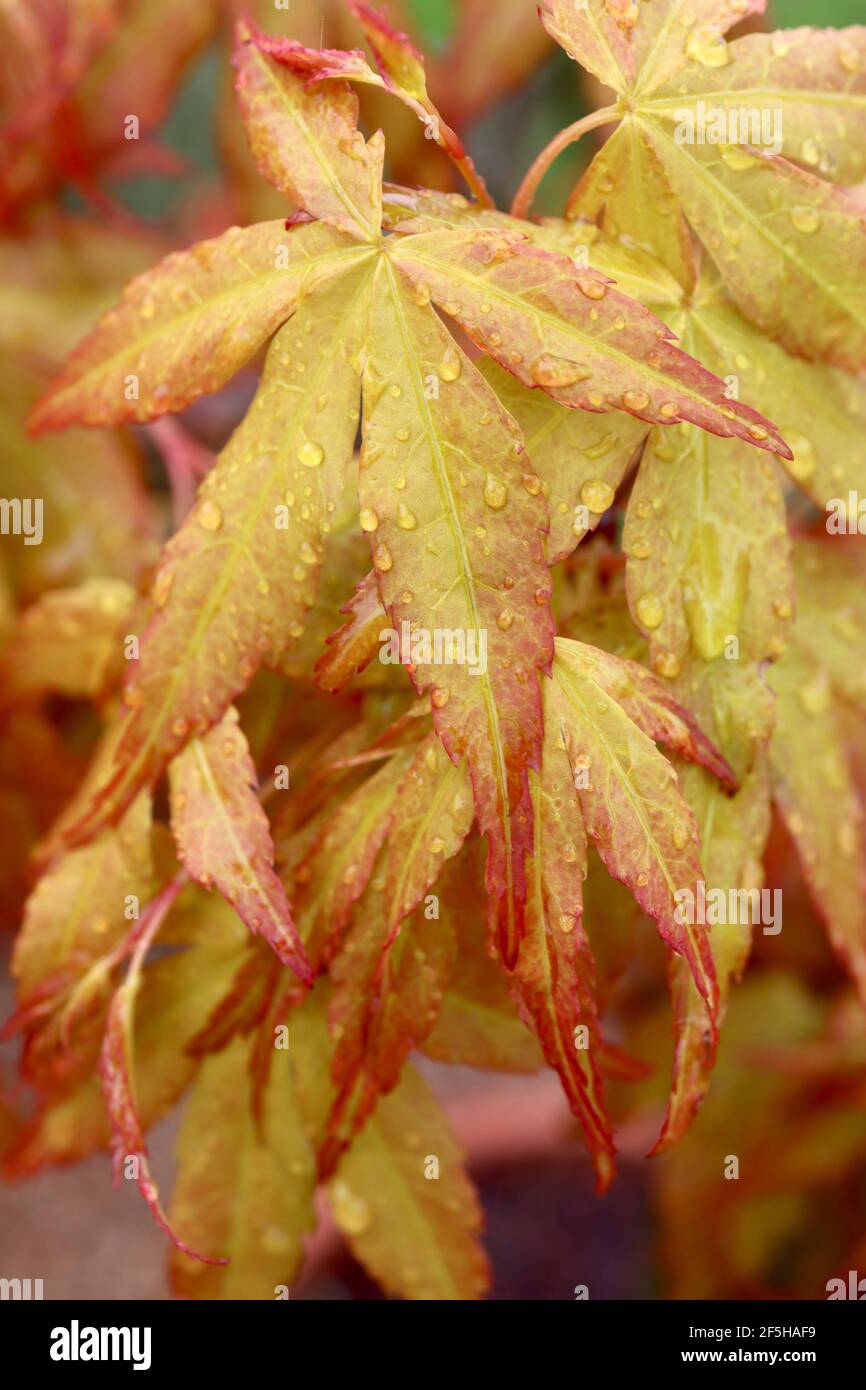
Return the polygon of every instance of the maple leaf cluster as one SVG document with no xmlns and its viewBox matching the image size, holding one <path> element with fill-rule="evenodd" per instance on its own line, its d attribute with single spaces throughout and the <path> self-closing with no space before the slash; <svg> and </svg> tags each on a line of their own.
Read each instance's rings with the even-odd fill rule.
<svg viewBox="0 0 866 1390">
<path fill-rule="evenodd" d="M 866 718 L 866 558 L 859 536 L 831 536 L 819 514 L 866 489 L 866 225 L 854 187 L 866 174 L 866 28 L 726 34 L 763 0 L 542 0 L 540 28 L 614 95 L 613 105 L 571 127 L 540 155 L 505 214 L 431 96 L 424 61 L 412 41 L 362 0 L 346 3 L 372 55 L 236 25 L 236 101 L 273 217 L 211 235 L 142 269 L 72 351 L 28 374 L 29 429 L 45 449 L 69 426 L 99 427 L 81 446 L 89 470 L 134 494 L 139 519 L 99 562 L 19 594 L 3 674 L 4 703 L 24 730 L 52 698 L 95 710 L 100 732 L 86 768 L 76 763 L 38 825 L 37 873 L 13 952 L 24 1075 L 42 1102 L 8 1147 L 7 1168 L 16 1175 L 108 1145 L 173 1241 L 172 1286 L 188 1297 L 271 1297 L 298 1269 L 319 1183 L 357 1256 L 386 1290 L 410 1297 L 479 1298 L 488 1284 L 477 1199 L 445 1117 L 410 1055 L 507 1072 L 557 1071 L 603 1191 L 614 1177 L 619 1090 L 646 1086 L 641 1029 L 627 1040 L 605 1026 L 636 960 L 631 928 L 654 926 L 668 962 L 674 1066 L 655 1154 L 682 1142 L 709 1088 L 727 1005 L 761 928 L 739 905 L 760 898 L 774 805 L 795 846 L 815 909 L 860 1001 L 866 1003 L 863 789 Z M 100 205 L 99 177 L 122 152 L 110 104 L 118 69 L 88 29 L 57 31 L 38 5 L 2 21 L 55 75 L 38 75 L 51 110 L 38 116 L 28 86 L 0 138 L 4 217 L 18 223 L 34 197 L 71 178 Z M 255 395 L 217 458 L 169 418 L 224 387 L 261 357 Z M 614 124 L 558 217 L 531 217 L 532 198 L 555 155 L 599 124 Z M 141 80 L 148 127 L 159 121 L 175 67 L 213 31 L 213 6 L 192 6 Z M 125 450 L 129 424 L 147 428 L 174 484 L 175 526 L 155 558 L 161 521 Z M 146 1130 L 188 1091 L 174 1195 L 166 1214 L 148 1161 Z M 361 131 L 357 91 L 405 106 L 421 133 L 384 179 L 386 138 Z M 658 1197 L 676 1241 L 706 1205 L 710 1173 L 690 1173 L 677 1147 Z M 471 195 L 417 187 L 411 172 L 434 147 Z M 504 69 L 486 93 L 458 81 L 457 127 L 509 84 Z M 710 107 L 731 139 L 689 139 Z M 802 1044 L 780 994 L 780 1048 Z M 708 916 L 681 910 L 714 894 L 732 906 Z M 109 4 L 84 8 L 94 25 L 112 22 Z M 743 107 L 755 115 L 746 140 L 733 129 Z"/>
</svg>

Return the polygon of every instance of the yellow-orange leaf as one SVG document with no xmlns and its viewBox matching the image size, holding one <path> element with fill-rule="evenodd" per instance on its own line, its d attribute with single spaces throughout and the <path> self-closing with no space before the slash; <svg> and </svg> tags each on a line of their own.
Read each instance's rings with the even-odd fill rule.
<svg viewBox="0 0 866 1390">
<path fill-rule="evenodd" d="M 314 1225 L 315 1162 L 294 1102 L 288 1050 L 274 1049 L 259 1122 L 253 1112 L 250 1041 L 236 1038 L 223 1051 L 204 1059 L 185 1113 L 178 1151 L 179 1172 L 172 1195 L 170 1216 L 173 1227 L 195 1248 L 219 1251 L 231 1261 L 224 1267 L 200 1266 L 178 1251 L 172 1252 L 172 1288 L 181 1296 L 214 1299 L 275 1299 L 282 1284 L 288 1287 L 303 1254 L 302 1238 Z"/>
<path fill-rule="evenodd" d="M 408 1067 L 398 1089 L 381 1101 L 369 1122 L 343 1159 L 328 1188 L 332 1211 L 356 1256 L 387 1291 L 412 1300 L 470 1300 L 482 1297 L 488 1282 L 487 1261 L 477 1240 L 481 1222 L 477 1196 L 463 1166 L 461 1153 L 431 1092 L 414 1069 Z M 428 1155 L 437 1161 L 438 1180 L 429 1180 L 424 1174 Z M 393 1221 L 394 1203 L 399 1202 L 400 1221 Z M 418 1136 L 410 1148 L 407 1135 Z"/>
<path fill-rule="evenodd" d="M 36 431 L 62 428 L 74 422 L 95 426 L 147 419 L 181 409 L 203 393 L 215 391 L 231 378 L 294 310 L 304 292 L 351 267 L 361 253 L 345 235 L 320 225 L 297 227 L 288 232 L 281 222 L 270 222 L 244 229 L 234 227 L 219 237 L 170 256 L 129 284 L 119 304 L 108 312 L 68 358 L 63 369 L 32 413 L 31 426 Z"/>
<path fill-rule="evenodd" d="M 179 857 L 193 878 L 205 887 L 216 886 L 251 930 L 264 936 L 281 960 L 307 982 L 311 979 L 310 969 L 296 931 L 284 887 L 273 870 L 274 850 L 267 816 L 255 792 L 256 772 L 235 710 L 231 707 L 216 726 L 201 738 L 194 738 L 170 766 L 172 828 L 177 844 Z"/>
<path fill-rule="evenodd" d="M 369 532 L 380 591 L 392 623 L 392 657 L 408 665 L 418 693 L 430 691 L 436 725 L 452 758 L 467 757 L 481 830 L 489 836 L 488 889 L 504 952 L 513 961 L 520 935 L 521 902 L 524 896 L 523 862 L 531 823 L 526 768 L 539 757 L 542 719 L 535 673 L 550 660 L 552 631 L 548 605 L 549 579 L 543 556 L 544 499 L 526 489 L 519 433 L 488 386 L 426 303 L 419 303 L 392 266 L 392 256 L 382 264 L 373 313 L 373 336 L 364 376 L 364 438 L 359 492 L 362 524 Z"/>
<path fill-rule="evenodd" d="M 237 71 L 236 90 L 252 152 L 262 175 L 314 217 L 361 238 L 378 237 L 381 218 L 381 180 L 385 144 L 380 131 L 367 143 L 357 127 L 357 99 L 345 83 L 334 82 L 311 87 L 260 49 L 245 23 L 240 23 L 235 56 Z"/>
</svg>

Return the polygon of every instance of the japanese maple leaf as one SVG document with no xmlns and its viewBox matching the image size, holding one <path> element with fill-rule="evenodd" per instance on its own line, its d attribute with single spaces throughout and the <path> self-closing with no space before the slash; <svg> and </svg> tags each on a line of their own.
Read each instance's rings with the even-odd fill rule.
<svg viewBox="0 0 866 1390">
<path fill-rule="evenodd" d="M 820 541 L 799 542 L 796 548 L 799 611 L 791 645 L 768 676 L 776 697 L 777 720 L 771 745 L 770 770 L 774 796 L 799 854 L 805 879 L 819 916 L 826 922 L 830 941 L 851 975 L 862 1001 L 866 1002 L 866 877 L 864 873 L 864 827 L 862 797 L 848 745 L 856 746 L 866 711 L 863 641 L 864 601 L 864 564 L 860 539 L 835 537 Z"/>
<path fill-rule="evenodd" d="M 571 1106 L 583 1127 L 602 1190 L 613 1177 L 614 1137 L 603 1094 L 604 1047 L 598 1017 L 593 959 L 583 923 L 583 888 L 590 839 L 611 874 L 625 883 L 682 966 L 689 1012 L 680 1011 L 681 1052 L 691 1054 L 693 1031 L 714 1041 L 717 985 L 708 934 L 702 924 L 681 922 L 677 909 L 680 890 L 694 891 L 700 872 L 695 819 L 657 742 L 705 768 L 708 788 L 731 787 L 733 773 L 687 712 L 652 674 L 635 663 L 578 642 L 558 639 L 552 679 L 544 679 L 545 734 L 541 769 L 529 775 L 534 819 L 524 940 L 508 980 L 521 1016 L 538 1037 L 547 1061 L 558 1071 Z M 313 885 L 314 922 L 305 922 L 310 937 L 327 928 L 332 942 L 352 915 L 345 945 L 338 945 L 329 970 L 336 986 L 331 1008 L 337 1093 L 320 1159 L 328 1172 L 381 1095 L 394 1087 L 410 1050 L 422 1043 L 434 1024 L 452 968 L 451 920 L 468 894 L 466 865 L 457 861 L 456 895 L 442 864 L 459 853 L 473 821 L 467 771 L 452 765 L 429 733 L 407 761 L 409 749 L 370 778 L 334 812 L 303 857 L 304 875 Z M 334 639 L 357 654 L 351 621 Z M 419 908 L 435 884 L 437 909 L 432 921 Z M 741 818 L 745 795 L 730 816 Z M 448 903 L 439 922 L 439 896 Z"/>
<path fill-rule="evenodd" d="M 590 166 L 572 199 L 569 215 L 594 217 L 601 212 L 613 231 L 640 215 L 640 241 L 653 247 L 685 284 L 692 274 L 684 217 L 711 253 L 731 294 L 745 314 L 796 354 L 859 370 L 866 349 L 866 231 L 860 210 L 837 185 L 862 179 L 866 152 L 866 26 L 834 30 L 805 29 L 747 35 L 727 43 L 723 34 L 743 16 L 764 12 L 765 0 L 650 0 L 643 2 L 542 0 L 541 16 L 550 33 L 572 57 L 615 91 L 618 101 L 588 123 L 622 122 Z M 548 161 L 543 155 L 515 203 L 522 213 Z"/>
<path fill-rule="evenodd" d="M 655 424 L 681 419 L 785 453 L 778 433 L 748 408 L 724 400 L 721 383 L 675 346 L 663 324 L 595 273 L 532 243 L 514 223 L 466 224 L 421 235 L 411 219 L 382 236 L 382 138 L 364 139 L 356 127 L 356 103 L 347 84 L 315 70 L 308 86 L 291 69 L 297 49 L 278 50 L 241 25 L 237 52 L 238 96 L 254 156 L 263 174 L 315 220 L 237 229 L 169 258 L 137 280 L 75 352 L 33 416 L 34 429 L 148 419 L 220 386 L 274 333 L 257 397 L 201 489 L 196 507 L 166 549 L 153 591 L 155 609 L 126 692 L 129 715 L 114 773 L 70 837 L 82 839 L 119 815 L 139 789 L 155 780 L 192 735 L 209 729 L 262 663 L 278 670 L 313 604 L 331 521 L 346 482 L 363 393 L 363 443 L 358 488 L 361 527 L 369 534 L 379 593 L 394 630 L 445 634 L 446 648 L 430 663 L 404 658 L 419 693 L 429 693 L 437 729 L 451 758 L 468 760 L 481 830 L 489 837 L 488 883 L 501 949 L 513 964 L 520 938 L 532 820 L 527 769 L 540 759 L 542 720 L 537 678 L 551 658 L 550 583 L 543 549 L 548 509 L 515 423 L 433 306 L 466 330 L 492 359 L 568 407 L 605 412 L 617 407 Z M 455 663 L 454 634 L 485 643 L 484 660 Z"/>
</svg>

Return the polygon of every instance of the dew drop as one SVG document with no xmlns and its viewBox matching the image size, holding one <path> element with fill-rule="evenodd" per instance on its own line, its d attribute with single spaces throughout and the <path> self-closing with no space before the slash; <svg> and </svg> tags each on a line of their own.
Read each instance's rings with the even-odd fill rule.
<svg viewBox="0 0 866 1390">
<path fill-rule="evenodd" d="M 822 149 L 819 143 L 813 138 L 809 137 L 803 142 L 801 153 L 803 161 L 811 166 L 815 167 L 820 165 L 822 157 Z"/>
<path fill-rule="evenodd" d="M 500 630 L 507 631 L 512 627 L 514 619 L 514 615 L 510 610 L 504 609 L 497 615 L 497 625 Z"/>
<path fill-rule="evenodd" d="M 608 509 L 614 500 L 614 488 L 607 482 L 600 479 L 589 479 L 582 484 L 580 491 L 580 499 L 595 515 L 600 515 Z"/>
<path fill-rule="evenodd" d="M 651 404 L 650 396 L 645 391 L 638 389 L 631 389 L 625 391 L 622 395 L 622 403 L 625 409 L 631 411 L 639 411 L 646 410 Z"/>
<path fill-rule="evenodd" d="M 223 521 L 222 512 L 218 504 L 209 498 L 204 498 L 197 508 L 197 520 L 202 529 L 213 532 L 219 530 Z"/>
<path fill-rule="evenodd" d="M 505 507 L 507 500 L 507 488 L 501 481 L 489 472 L 484 480 L 483 499 L 487 506 L 494 510 L 501 510 Z"/>
<path fill-rule="evenodd" d="M 450 697 L 450 693 L 446 688 L 440 687 L 434 687 L 431 696 L 431 703 L 435 709 L 442 709 L 447 704 Z"/>
<path fill-rule="evenodd" d="M 346 1183 L 340 1179 L 336 1179 L 331 1186 L 330 1193 L 332 1210 L 335 1222 L 346 1234 L 355 1236 L 363 1234 L 370 1226 L 372 1217 L 368 1206 L 365 1201 L 353 1193 Z"/>
<path fill-rule="evenodd" d="M 702 26 L 689 34 L 685 44 L 686 56 L 709 68 L 718 68 L 728 65 L 732 59 L 727 44 L 722 36 L 710 26 Z"/>
<path fill-rule="evenodd" d="M 462 366 L 461 359 L 455 351 L 444 358 L 439 367 L 439 374 L 444 381 L 449 382 L 455 381 L 461 374 Z"/>
<path fill-rule="evenodd" d="M 325 454 L 323 447 L 319 444 L 313 441 L 305 441 L 300 447 L 298 451 L 298 458 L 302 465 L 309 468 L 318 468 L 324 462 Z"/>
<path fill-rule="evenodd" d="M 600 301 L 606 296 L 607 286 L 603 281 L 594 279 L 580 279 L 578 282 L 578 287 L 583 295 L 587 298 L 594 301 Z"/>
<path fill-rule="evenodd" d="M 680 674 L 681 664 L 678 658 L 672 651 L 660 651 L 654 656 L 652 664 L 655 673 L 667 679 L 674 679 Z"/>
<path fill-rule="evenodd" d="M 757 424 L 751 424 L 748 428 L 748 432 L 751 438 L 759 442 L 765 441 L 768 437 L 768 431 L 763 425 Z"/>
<path fill-rule="evenodd" d="M 814 208 L 809 206 L 796 206 L 791 210 L 790 217 L 795 228 L 802 233 L 811 234 L 817 231 L 821 221 L 820 213 Z"/>
<path fill-rule="evenodd" d="M 608 454 L 616 443 L 617 441 L 615 436 L 611 434 L 606 434 L 594 444 L 589 446 L 584 449 L 585 456 L 589 459 L 595 460 Z"/>
<path fill-rule="evenodd" d="M 414 513 L 401 501 L 398 511 L 397 522 L 399 527 L 404 530 L 413 530 L 417 528 L 418 524 L 418 520 Z"/>
<path fill-rule="evenodd" d="M 369 533 L 375 532 L 379 525 L 379 518 L 377 512 L 371 508 L 365 508 L 361 510 L 359 518 L 361 527 L 364 532 Z"/>
<path fill-rule="evenodd" d="M 756 157 L 740 146 L 725 144 L 720 146 L 720 153 L 724 164 L 734 172 L 740 172 L 750 169 L 758 163 Z"/>
<path fill-rule="evenodd" d="M 530 372 L 533 379 L 539 386 L 553 388 L 564 387 L 586 379 L 591 375 L 591 371 L 584 365 L 550 354 L 543 354 L 531 363 Z"/>
<path fill-rule="evenodd" d="M 640 623 L 650 630 L 658 628 L 662 623 L 664 616 L 664 607 L 661 601 L 655 594 L 648 593 L 641 596 L 636 605 L 637 616 Z"/>
<path fill-rule="evenodd" d="M 376 547 L 373 558 L 375 568 L 381 572 L 389 572 L 393 566 L 393 558 L 389 549 L 383 542 Z"/>
</svg>

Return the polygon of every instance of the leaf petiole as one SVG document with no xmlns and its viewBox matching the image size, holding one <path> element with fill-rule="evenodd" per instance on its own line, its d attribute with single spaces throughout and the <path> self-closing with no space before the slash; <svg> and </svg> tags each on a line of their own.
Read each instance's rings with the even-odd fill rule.
<svg viewBox="0 0 866 1390">
<path fill-rule="evenodd" d="M 623 115 L 620 106 L 610 106 L 585 116 L 562 130 L 538 155 L 522 181 L 511 206 L 511 216 L 527 218 L 538 188 L 545 174 L 559 154 L 589 131 L 602 125 L 619 121 Z"/>
</svg>

